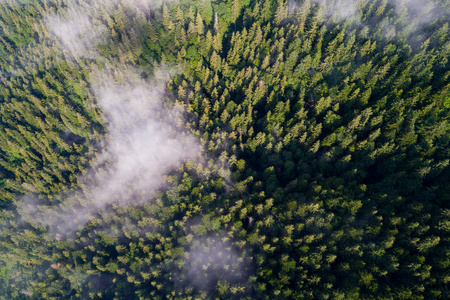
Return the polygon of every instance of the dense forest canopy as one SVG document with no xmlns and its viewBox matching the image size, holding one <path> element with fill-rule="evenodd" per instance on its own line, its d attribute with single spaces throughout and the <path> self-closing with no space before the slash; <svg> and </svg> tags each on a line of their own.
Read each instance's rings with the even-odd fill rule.
<svg viewBox="0 0 450 300">
<path fill-rule="evenodd" d="M 171 0 L 1 0 L 0 13 L 0 299 L 450 299 L 450 160 L 450 0 Z"/>
</svg>

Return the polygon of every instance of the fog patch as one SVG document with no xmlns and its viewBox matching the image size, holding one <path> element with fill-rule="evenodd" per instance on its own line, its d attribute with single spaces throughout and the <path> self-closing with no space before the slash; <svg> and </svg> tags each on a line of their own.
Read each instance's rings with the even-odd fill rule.
<svg viewBox="0 0 450 300">
<path fill-rule="evenodd" d="M 329 0 L 325 1 L 316 0 L 312 1 L 319 7 L 319 16 L 323 20 L 329 19 L 332 22 L 338 22 L 345 21 L 351 18 L 352 19 L 357 22 L 359 22 L 361 17 L 357 8 L 357 2 L 353 0 Z"/>
<path fill-rule="evenodd" d="M 98 22 L 94 24 L 88 12 L 78 9 L 71 9 L 63 16 L 48 16 L 45 21 L 46 27 L 52 35 L 58 39 L 65 50 L 75 57 L 75 58 L 86 57 L 92 58 L 97 52 L 95 47 L 106 33 L 108 29 L 104 25 Z"/>
<path fill-rule="evenodd" d="M 118 70 L 115 75 L 93 72 L 91 75 L 93 83 L 92 89 L 96 97 L 98 107 L 103 113 L 107 133 L 103 142 L 105 146 L 93 161 L 86 175 L 79 177 L 80 190 L 66 195 L 57 195 L 61 202 L 50 204 L 46 201 L 26 196 L 16 201 L 17 209 L 23 220 L 38 227 L 47 227 L 51 231 L 61 234 L 70 234 L 80 229 L 101 211 L 112 205 L 117 207 L 141 204 L 151 200 L 155 192 L 166 187 L 164 175 L 179 168 L 188 159 L 201 159 L 199 155 L 201 150 L 199 142 L 185 127 L 185 115 L 184 107 L 167 100 L 164 85 L 166 80 L 158 79 L 151 81 L 142 80 L 135 70 Z M 170 75 L 163 70 L 158 78 L 163 78 Z"/>
<path fill-rule="evenodd" d="M 103 82 L 101 86 L 94 88 L 99 104 L 107 118 L 108 142 L 107 155 L 112 157 L 114 161 L 111 166 L 109 174 L 100 179 L 99 188 L 93 191 L 93 196 L 97 203 L 111 202 L 113 196 L 125 190 L 127 195 L 131 191 L 144 194 L 155 190 L 161 187 L 163 174 L 180 166 L 182 162 L 198 153 L 199 147 L 198 142 L 181 127 L 183 123 L 182 107 L 177 105 L 170 108 L 163 106 L 161 102 L 163 95 L 161 83 L 156 83 L 132 87 L 124 85 L 118 85 L 111 82 Z M 121 201 L 128 201 L 133 200 L 124 194 Z"/>
<path fill-rule="evenodd" d="M 354 0 L 327 0 L 323 1 L 319 0 L 309 0 L 305 1 L 291 0 L 287 3 L 288 10 L 291 12 L 300 14 L 303 22 L 305 21 L 307 17 L 313 10 L 317 10 L 317 18 L 322 22 L 334 22 L 332 23 L 342 22 L 350 19 L 351 21 L 360 22 L 361 16 L 357 5 L 358 3 Z"/>
<path fill-rule="evenodd" d="M 213 292 L 218 284 L 240 285 L 238 284 L 246 282 L 250 273 L 249 269 L 250 265 L 248 261 L 245 261 L 241 251 L 234 246 L 230 241 L 226 241 L 217 237 L 202 239 L 194 239 L 191 243 L 190 250 L 188 250 L 186 255 L 187 261 L 183 273 L 188 284 L 196 289 L 207 292 Z M 241 287 L 244 293 L 247 293 L 246 287 Z"/>
<path fill-rule="evenodd" d="M 444 16 L 445 8 L 443 11 L 439 9 L 441 5 L 437 4 L 436 5 L 437 10 L 433 10 L 435 3 L 430 0 L 404 0 L 402 1 L 398 0 L 394 1 L 395 7 L 398 14 L 401 15 L 406 13 L 408 17 L 406 22 L 414 23 L 418 26 L 422 26 L 431 23 Z"/>
<path fill-rule="evenodd" d="M 97 46 L 107 41 L 111 36 L 111 31 L 113 31 L 113 23 L 116 15 L 127 11 L 137 11 L 141 13 L 135 18 L 145 22 L 145 19 L 138 18 L 148 14 L 153 9 L 155 9 L 164 2 L 174 2 L 167 0 L 107 0 L 105 1 L 90 1 L 84 4 L 68 3 L 68 8 L 60 10 L 55 14 L 49 14 L 44 19 L 44 24 L 51 37 L 57 40 L 65 51 L 77 59 L 82 58 L 93 59 L 102 58 L 97 48 Z"/>
<path fill-rule="evenodd" d="M 421 29 L 441 18 L 447 16 L 450 12 L 449 8 L 439 1 L 425 0 L 388 0 L 376 2 L 376 7 L 372 9 L 371 15 L 377 15 L 380 13 L 388 13 L 388 19 L 390 27 L 396 27 L 400 18 L 403 26 L 408 26 L 412 25 L 416 30 Z M 289 11 L 300 15 L 304 22 L 306 18 L 312 11 L 316 11 L 317 18 L 322 22 L 330 23 L 348 22 L 365 26 L 376 26 L 367 20 L 364 20 L 364 16 L 370 5 L 367 1 L 353 0 L 309 0 L 303 1 L 293 0 L 289 0 L 287 4 Z M 388 37 L 392 39 L 392 30 L 388 29 Z M 393 13 L 389 13 L 390 9 Z"/>
</svg>

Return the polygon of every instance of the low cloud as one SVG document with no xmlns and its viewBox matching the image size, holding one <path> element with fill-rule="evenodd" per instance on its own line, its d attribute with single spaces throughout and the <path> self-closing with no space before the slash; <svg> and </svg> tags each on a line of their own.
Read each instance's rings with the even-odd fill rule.
<svg viewBox="0 0 450 300">
<path fill-rule="evenodd" d="M 97 52 L 95 47 L 106 33 L 107 31 L 106 27 L 102 24 L 97 22 L 94 24 L 88 11 L 79 9 L 69 9 L 64 16 L 49 16 L 44 20 L 48 31 L 59 40 L 64 49 L 76 58 L 85 57 L 92 58 Z"/>
<path fill-rule="evenodd" d="M 363 12 L 367 9 L 370 4 L 356 0 L 309 0 L 305 1 L 289 0 L 288 3 L 289 10 L 292 11 L 303 13 L 305 18 L 312 10 L 317 9 L 317 15 L 319 19 L 324 22 L 340 22 L 351 21 L 364 26 L 373 26 L 376 24 L 368 24 L 363 18 Z M 432 23 L 438 19 L 444 17 L 450 13 L 449 9 L 442 3 L 429 0 L 387 0 L 386 3 L 382 2 L 377 3 L 375 10 L 385 7 L 382 11 L 386 12 L 392 9 L 397 17 L 404 16 L 403 21 L 405 26 L 412 25 L 416 30 L 421 29 L 425 26 Z M 390 15 L 389 20 L 391 26 L 395 26 L 396 21 L 396 17 Z M 376 14 L 376 11 L 371 12 Z"/>
<path fill-rule="evenodd" d="M 101 85 L 94 88 L 99 104 L 107 118 L 108 140 L 107 156 L 113 158 L 109 173 L 99 180 L 99 187 L 92 193 L 97 203 L 111 202 L 115 195 L 125 190 L 125 194 L 121 197 L 123 201 L 131 201 L 128 195 L 130 191 L 143 194 L 156 190 L 163 184 L 161 176 L 171 170 L 175 169 L 183 163 L 186 159 L 194 157 L 200 150 L 198 143 L 183 127 L 183 110 L 181 106 L 166 107 L 162 103 L 164 96 L 162 82 L 155 82 L 144 85 L 132 86 L 118 84 L 103 81 Z"/>
<path fill-rule="evenodd" d="M 173 2 L 165 0 L 107 0 L 105 1 L 89 1 L 86 5 L 69 4 L 68 8 L 59 10 L 57 14 L 49 14 L 44 20 L 45 27 L 48 32 L 61 43 L 63 49 L 77 59 L 82 58 L 94 59 L 101 57 L 97 49 L 97 45 L 106 42 L 106 39 L 110 38 L 113 21 L 118 13 L 122 13 L 126 10 L 140 10 L 144 15 L 164 2 Z M 108 26 L 104 25 L 108 22 Z"/>
<path fill-rule="evenodd" d="M 184 126 L 184 110 L 181 105 L 165 104 L 164 82 L 158 80 L 147 82 L 142 80 L 131 83 L 120 83 L 102 73 L 103 78 L 93 80 L 100 84 L 94 84 L 93 89 L 105 119 L 107 130 L 105 141 L 106 146 L 94 162 L 92 170 L 79 179 L 83 191 L 59 197 L 64 198 L 62 205 L 42 205 L 42 201 L 29 197 L 23 197 L 18 204 L 18 209 L 23 218 L 33 225 L 48 227 L 51 231 L 67 234 L 73 233 L 88 222 L 95 215 L 113 203 L 118 206 L 141 204 L 150 200 L 156 191 L 166 186 L 162 176 L 178 168 L 188 159 L 195 159 L 200 152 L 199 142 Z M 122 75 L 126 74 L 128 78 L 140 78 L 131 70 L 122 71 Z M 92 73 L 93 77 L 99 76 Z"/>
<path fill-rule="evenodd" d="M 360 15 L 357 6 L 357 2 L 354 0 L 327 0 L 323 1 L 319 0 L 302 1 L 294 0 L 288 0 L 288 7 L 289 11 L 300 12 L 305 19 L 311 12 L 311 10 L 317 9 L 317 15 L 320 21 L 324 22 L 325 21 L 339 22 L 344 21 L 350 18 L 354 18 L 355 21 L 360 22 Z"/>
<path fill-rule="evenodd" d="M 430 0 L 405 0 L 401 1 L 397 0 L 398 1 L 394 1 L 397 13 L 401 15 L 404 10 L 409 17 L 408 22 L 413 22 L 420 26 L 433 22 L 444 15 L 442 10 L 435 8 L 440 8 L 439 4 L 435 6 L 434 2 Z"/>
<path fill-rule="evenodd" d="M 353 0 L 328 0 L 326 1 L 314 0 L 314 3 L 320 8 L 319 13 L 323 21 L 324 20 L 328 19 L 334 22 L 344 21 L 350 18 L 354 18 L 355 21 L 359 22 L 361 17 L 357 8 L 357 2 Z"/>
<path fill-rule="evenodd" d="M 240 250 L 233 246 L 231 242 L 220 239 L 216 237 L 201 239 L 194 239 L 191 244 L 190 250 L 186 253 L 187 262 L 183 273 L 188 284 L 198 290 L 209 292 L 213 292 L 217 287 L 217 283 L 233 285 L 242 285 L 242 292 L 247 294 L 250 291 L 246 291 L 243 283 L 247 282 L 250 273 L 249 269 L 250 265 L 248 261 L 245 261 Z"/>
</svg>

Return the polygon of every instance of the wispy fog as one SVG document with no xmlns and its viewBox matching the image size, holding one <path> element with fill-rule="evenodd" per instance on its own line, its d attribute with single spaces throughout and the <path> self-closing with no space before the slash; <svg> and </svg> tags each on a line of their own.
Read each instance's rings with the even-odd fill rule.
<svg viewBox="0 0 450 300">
<path fill-rule="evenodd" d="M 92 59 L 100 57 L 96 46 L 105 42 L 110 36 L 112 27 L 111 25 L 118 12 L 122 13 L 126 10 L 133 11 L 139 11 L 139 16 L 143 16 L 151 10 L 156 8 L 164 2 L 172 2 L 176 0 L 112 0 L 94 1 L 88 1 L 89 5 L 73 3 L 66 9 L 59 10 L 57 14 L 50 14 L 43 20 L 47 31 L 59 42 L 66 52 L 70 54 L 77 59 L 82 57 Z M 133 20 L 137 22 L 143 20 Z"/>
<path fill-rule="evenodd" d="M 142 203 L 151 199 L 153 193 L 164 186 L 163 175 L 178 168 L 185 161 L 198 155 L 200 150 L 199 142 L 184 128 L 184 112 L 181 106 L 165 104 L 164 82 L 156 80 L 148 82 L 143 80 L 133 83 L 119 83 L 105 74 L 92 74 L 98 84 L 93 85 L 93 89 L 106 121 L 107 133 L 105 142 L 106 146 L 93 164 L 94 168 L 88 172 L 86 176 L 80 178 L 83 187 L 83 194 L 77 193 L 66 195 L 62 208 L 56 207 L 41 206 L 38 200 L 27 197 L 22 199 L 19 206 L 22 216 L 29 216 L 29 222 L 49 227 L 54 231 L 67 234 L 75 231 L 89 221 L 91 217 L 110 204 L 125 205 Z M 122 74 L 132 78 L 140 77 L 131 70 L 121 70 Z"/>
<path fill-rule="evenodd" d="M 214 238 L 198 239 L 194 239 L 191 244 L 191 250 L 186 253 L 187 263 L 183 273 L 189 285 L 197 289 L 210 292 L 217 287 L 217 282 L 227 283 L 233 285 L 238 285 L 246 282 L 250 273 L 249 268 L 251 264 L 243 259 L 241 251 L 234 246 L 228 241 L 224 241 L 216 237 Z M 247 287 L 243 286 L 243 292 L 248 293 Z"/>
<path fill-rule="evenodd" d="M 393 11 L 398 17 L 394 17 L 391 13 L 388 26 L 395 26 L 399 17 L 404 16 L 402 22 L 406 25 L 411 25 L 419 29 L 450 13 L 448 6 L 446 7 L 444 3 L 439 3 L 442 1 L 424 0 L 389 0 L 385 1 L 378 1 L 373 5 L 371 15 L 383 12 Z M 368 24 L 363 18 L 363 12 L 368 9 L 371 4 L 367 4 L 367 1 L 359 0 L 288 0 L 289 11 L 303 14 L 305 18 L 313 10 L 317 10 L 317 16 L 320 21 L 325 22 L 338 22 L 349 21 L 365 26 L 373 26 L 377 24 Z"/>
<path fill-rule="evenodd" d="M 199 146 L 196 140 L 182 127 L 184 123 L 183 109 L 179 106 L 165 107 L 162 102 L 164 98 L 163 82 L 156 82 L 134 86 L 118 84 L 108 81 L 102 81 L 101 85 L 93 87 L 99 103 L 107 119 L 108 135 L 108 141 L 107 156 L 112 158 L 113 162 L 109 169 L 109 173 L 100 178 L 98 190 L 94 192 L 97 202 L 110 202 L 113 196 L 126 189 L 121 201 L 129 201 L 127 194 L 131 191 L 138 193 L 146 193 L 161 187 L 161 175 L 179 166 L 182 162 L 198 153 Z"/>
</svg>

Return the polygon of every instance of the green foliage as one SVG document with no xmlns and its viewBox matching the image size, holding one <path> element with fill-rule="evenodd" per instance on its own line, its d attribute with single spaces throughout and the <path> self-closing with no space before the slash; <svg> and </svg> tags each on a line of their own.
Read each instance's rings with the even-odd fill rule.
<svg viewBox="0 0 450 300">
<path fill-rule="evenodd" d="M 332 1 L 173 1 L 149 8 L 145 1 L 126 3 L 49 1 L 0 2 L 0 284 L 0 299 L 212 299 L 449 299 L 450 169 L 450 124 L 448 4 L 430 3 L 429 12 L 440 17 L 428 20 L 411 4 L 392 1 L 359 1 L 351 15 Z M 51 207 L 77 211 L 93 193 L 85 186 L 91 172 L 109 174 L 109 163 L 97 164 L 107 141 L 107 120 L 96 102 L 91 73 L 113 73 L 117 80 L 135 84 L 122 69 L 136 69 L 143 78 L 159 77 L 162 69 L 173 67 L 176 71 L 167 73 L 165 106 L 181 105 L 188 113 L 186 120 L 174 119 L 201 142 L 204 160 L 187 161 L 164 176 L 165 186 L 153 195 L 135 194 L 141 200 L 126 206 L 110 203 L 72 234 L 62 235 L 32 216 L 45 215 L 48 222 L 61 216 L 49 214 Z M 59 48 L 46 23 L 54 16 L 69 14 L 68 6 L 93 12 L 91 23 L 102 27 L 101 36 L 95 36 L 90 53 L 72 54 L 69 48 Z"/>
</svg>

